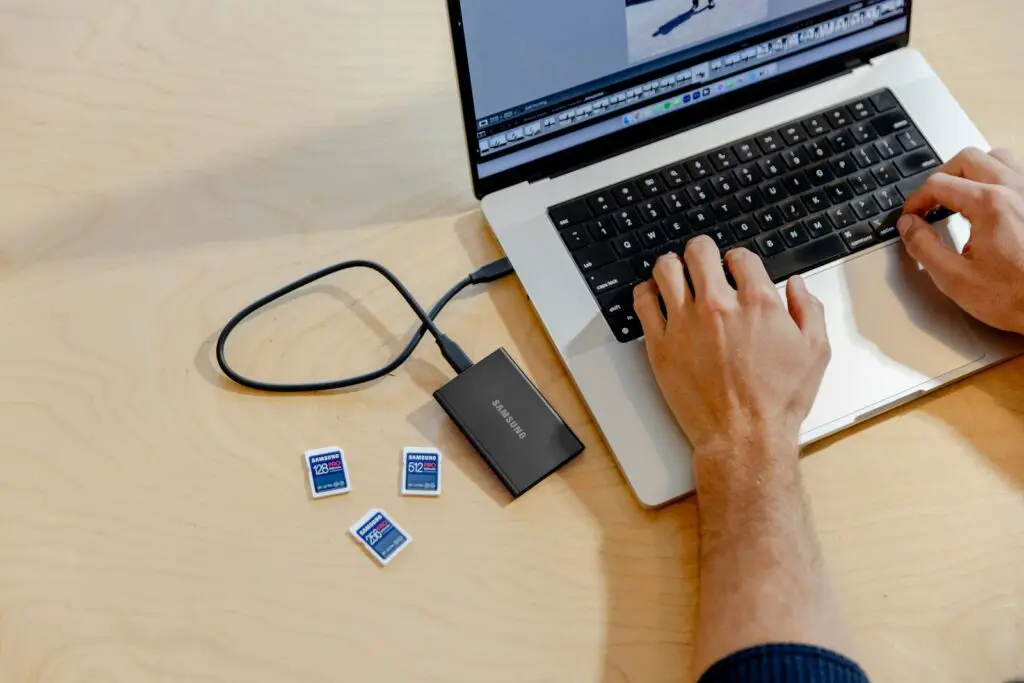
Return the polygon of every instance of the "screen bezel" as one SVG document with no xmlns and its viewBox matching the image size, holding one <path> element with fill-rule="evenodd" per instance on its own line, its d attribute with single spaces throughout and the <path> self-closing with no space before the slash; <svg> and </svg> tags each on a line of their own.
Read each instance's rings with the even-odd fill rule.
<svg viewBox="0 0 1024 683">
<path fill-rule="evenodd" d="M 448 14 L 460 95 L 466 146 L 475 196 L 479 198 L 519 183 L 558 175 L 622 153 L 803 88 L 811 84 L 839 75 L 882 54 L 905 47 L 909 44 L 912 21 L 913 0 L 906 0 L 906 30 L 902 33 L 875 42 L 792 72 L 777 76 L 763 83 L 732 92 L 668 115 L 581 144 L 484 178 L 480 178 L 474 154 L 477 143 L 475 132 L 477 117 L 473 100 L 460 0 L 447 0 Z"/>
</svg>

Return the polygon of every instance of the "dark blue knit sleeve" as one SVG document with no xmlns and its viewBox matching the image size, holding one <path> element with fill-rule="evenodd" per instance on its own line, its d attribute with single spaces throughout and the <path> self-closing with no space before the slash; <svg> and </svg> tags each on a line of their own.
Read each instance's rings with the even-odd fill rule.
<svg viewBox="0 0 1024 683">
<path fill-rule="evenodd" d="M 714 664 L 700 679 L 700 683 L 869 683 L 866 674 L 856 663 L 836 653 L 812 646 L 792 644 L 771 644 L 754 647 L 735 653 Z"/>
</svg>

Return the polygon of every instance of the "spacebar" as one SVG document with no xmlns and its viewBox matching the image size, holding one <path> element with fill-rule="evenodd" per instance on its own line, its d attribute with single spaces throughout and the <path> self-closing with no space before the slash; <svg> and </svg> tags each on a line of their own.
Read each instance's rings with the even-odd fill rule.
<svg viewBox="0 0 1024 683">
<path fill-rule="evenodd" d="M 787 279 L 793 275 L 817 267 L 850 252 L 838 234 L 833 233 L 819 239 L 784 252 L 765 261 L 766 268 L 773 282 L 780 282 Z"/>
</svg>

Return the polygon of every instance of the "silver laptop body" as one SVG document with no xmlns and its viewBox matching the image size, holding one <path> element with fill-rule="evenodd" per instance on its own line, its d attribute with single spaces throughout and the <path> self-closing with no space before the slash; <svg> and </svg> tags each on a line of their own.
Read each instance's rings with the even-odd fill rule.
<svg viewBox="0 0 1024 683">
<path fill-rule="evenodd" d="M 888 88 L 943 162 L 969 145 L 988 149 L 988 144 L 922 56 L 908 47 L 911 2 L 889 0 L 854 4 L 805 0 L 718 0 L 715 10 L 690 11 L 691 1 L 653 0 L 625 3 L 626 60 L 639 59 L 627 80 L 610 78 L 562 103 L 557 96 L 505 112 L 477 111 L 476 84 L 481 77 L 495 93 L 501 92 L 472 62 L 506 46 L 499 40 L 483 40 L 489 17 L 507 27 L 516 21 L 490 0 L 450 0 L 449 5 L 474 182 L 487 220 L 637 498 L 646 506 L 660 506 L 693 491 L 690 447 L 665 404 L 649 368 L 643 339 L 619 342 L 567 243 L 549 215 L 549 208 L 686 159 L 747 140 L 758 133 Z M 833 358 L 814 408 L 801 430 L 804 445 L 859 423 L 1021 352 L 1020 342 L 972 321 L 941 295 L 896 240 L 869 247 L 803 273 L 809 288 L 825 305 Z M 939 225 L 944 234 L 960 249 L 969 237 L 969 224 L 956 215 Z M 695 27 L 708 16 L 716 19 L 705 36 Z M 543 34 L 522 59 L 545 49 Z M 804 8 L 799 16 L 785 15 L 787 2 Z M 679 26 L 689 33 L 673 37 L 673 23 L 690 14 Z M 732 3 L 735 16 L 714 14 Z M 700 55 L 701 39 L 716 49 Z M 676 43 L 657 43 L 666 36 Z"/>
</svg>

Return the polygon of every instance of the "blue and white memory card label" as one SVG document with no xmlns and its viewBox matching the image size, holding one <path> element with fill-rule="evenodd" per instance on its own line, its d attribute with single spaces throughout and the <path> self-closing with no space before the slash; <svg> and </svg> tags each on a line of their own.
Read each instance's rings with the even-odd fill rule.
<svg viewBox="0 0 1024 683">
<path fill-rule="evenodd" d="M 410 447 L 403 450 L 401 489 L 402 494 L 417 496 L 437 496 L 441 494 L 442 478 L 442 457 L 439 450 L 431 448 L 416 448 Z"/>
<path fill-rule="evenodd" d="M 386 566 L 406 547 L 411 543 L 412 537 L 392 520 L 385 511 L 378 509 L 371 510 L 352 526 L 349 531 L 382 566 Z"/>
<path fill-rule="evenodd" d="M 346 493 L 351 490 L 351 483 L 345 457 L 343 451 L 337 447 L 328 447 L 308 451 L 304 454 L 312 497 L 319 498 Z"/>
</svg>

